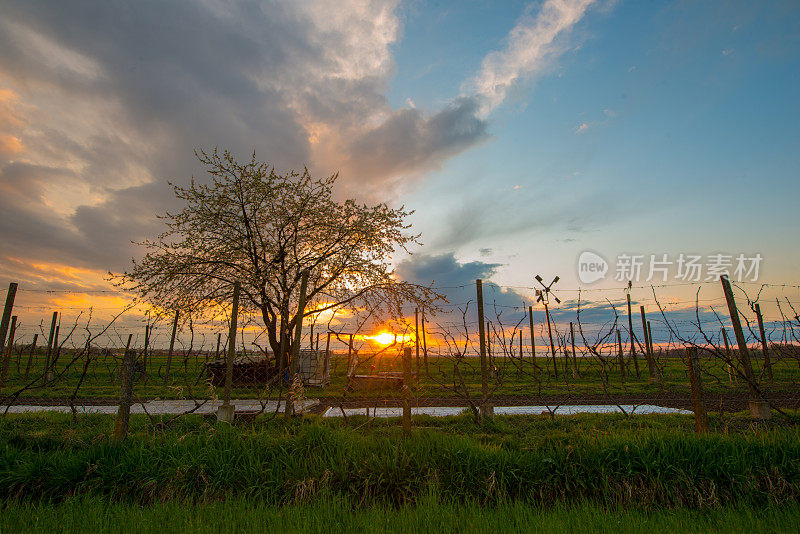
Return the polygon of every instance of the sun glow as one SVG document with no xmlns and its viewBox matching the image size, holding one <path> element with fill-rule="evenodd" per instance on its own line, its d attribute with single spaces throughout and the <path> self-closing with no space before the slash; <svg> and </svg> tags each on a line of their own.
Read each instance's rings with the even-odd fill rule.
<svg viewBox="0 0 800 534">
<path fill-rule="evenodd" d="M 364 339 L 378 344 L 384 346 L 389 345 L 395 342 L 401 343 L 409 341 L 413 339 L 413 336 L 409 334 L 396 334 L 384 331 L 378 334 L 364 336 Z"/>
</svg>

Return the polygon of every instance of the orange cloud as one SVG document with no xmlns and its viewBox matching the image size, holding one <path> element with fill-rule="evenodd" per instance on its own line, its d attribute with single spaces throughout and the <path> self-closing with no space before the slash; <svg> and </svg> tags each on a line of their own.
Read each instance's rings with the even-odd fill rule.
<svg viewBox="0 0 800 534">
<path fill-rule="evenodd" d="M 87 269 L 60 264 L 50 263 L 31 263 L 30 268 L 35 271 L 38 277 L 50 281 L 68 282 L 72 283 L 79 282 L 98 283 L 106 284 L 105 279 L 105 271 Z"/>
<path fill-rule="evenodd" d="M 19 139 L 16 136 L 0 134 L 0 154 L 7 155 L 11 155 L 16 154 L 22 151 L 23 146 Z"/>
<path fill-rule="evenodd" d="M 0 88 L 0 127 L 19 127 L 23 125 L 23 121 L 22 118 L 15 109 L 16 105 L 19 101 L 18 95 L 13 91 L 9 89 Z"/>
<path fill-rule="evenodd" d="M 24 148 L 19 138 L 11 133 L 10 130 L 21 128 L 24 123 L 21 116 L 15 109 L 19 99 L 15 92 L 9 89 L 0 88 L 0 155 L 10 156 L 21 152 Z"/>
</svg>

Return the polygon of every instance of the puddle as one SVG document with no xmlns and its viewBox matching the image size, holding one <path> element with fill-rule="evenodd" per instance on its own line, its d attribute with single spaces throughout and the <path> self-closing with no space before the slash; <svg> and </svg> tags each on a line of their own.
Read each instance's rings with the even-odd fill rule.
<svg viewBox="0 0 800 534">
<path fill-rule="evenodd" d="M 543 405 L 539 406 L 500 406 L 493 408 L 496 415 L 533 415 L 548 414 L 552 411 L 557 415 L 569 415 L 583 413 L 623 413 L 617 405 L 576 405 L 548 406 Z M 693 411 L 652 405 L 642 404 L 644 405 L 620 405 L 627 413 L 636 415 L 659 414 L 676 414 L 691 415 Z M 428 415 L 438 417 L 457 415 L 470 408 L 464 407 L 411 407 L 412 415 Z M 370 407 L 368 411 L 371 417 L 389 418 L 402 416 L 402 407 Z M 342 410 L 337 407 L 330 407 L 323 413 L 323 417 L 342 417 Z M 367 415 L 367 408 L 347 408 L 343 410 L 347 416 L 356 415 Z"/>
</svg>

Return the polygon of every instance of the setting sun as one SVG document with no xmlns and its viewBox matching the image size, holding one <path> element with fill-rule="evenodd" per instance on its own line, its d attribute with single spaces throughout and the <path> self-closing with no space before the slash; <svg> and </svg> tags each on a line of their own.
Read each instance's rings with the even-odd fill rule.
<svg viewBox="0 0 800 534">
<path fill-rule="evenodd" d="M 387 345 L 391 343 L 395 340 L 396 336 L 388 332 L 383 332 L 379 334 L 374 336 L 367 336 L 367 338 L 381 345 Z"/>
</svg>

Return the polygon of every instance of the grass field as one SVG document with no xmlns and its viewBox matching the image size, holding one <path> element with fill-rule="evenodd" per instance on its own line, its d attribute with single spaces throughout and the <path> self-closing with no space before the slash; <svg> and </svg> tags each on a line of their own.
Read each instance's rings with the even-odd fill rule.
<svg viewBox="0 0 800 534">
<path fill-rule="evenodd" d="M 712 435 L 696 436 L 691 417 L 674 415 L 626 417 L 622 415 L 591 415 L 544 417 L 500 416 L 480 426 L 467 416 L 441 418 L 417 417 L 411 437 L 403 438 L 398 420 L 296 418 L 289 422 L 268 419 L 233 427 L 194 416 L 181 418 L 165 428 L 142 416 L 132 418 L 131 436 L 122 444 L 110 442 L 114 418 L 101 415 L 80 416 L 77 421 L 64 414 L 3 416 L 0 425 L 0 531 L 129 531 L 131 525 L 144 532 L 244 530 L 248 532 L 263 531 L 266 527 L 305 532 L 368 531 L 607 531 L 787 531 L 800 520 L 800 428 L 782 421 L 753 427 L 745 417 L 733 420 L 711 416 Z"/>
<path fill-rule="evenodd" d="M 543 356 L 518 360 L 497 356 L 493 361 L 497 371 L 490 381 L 491 395 L 496 397 L 569 395 L 575 397 L 595 395 L 620 396 L 662 394 L 666 392 L 677 397 L 689 398 L 689 390 L 686 363 L 674 353 L 669 357 L 662 355 L 657 360 L 663 380 L 658 384 L 649 382 L 646 364 L 641 354 L 639 360 L 640 374 L 636 376 L 633 362 L 626 356 L 626 376 L 622 377 L 617 359 L 609 359 L 606 366 L 608 380 L 605 386 L 601 380 L 602 364 L 593 358 L 578 358 L 579 376 L 573 377 L 571 363 L 558 357 L 559 377 L 555 378 L 552 360 Z M 118 356 L 108 354 L 94 355 L 83 377 L 83 357 L 68 365 L 75 357 L 69 350 L 60 355 L 56 368 L 59 378 L 46 386 L 34 379 L 44 371 L 44 353 L 40 350 L 32 359 L 26 376 L 28 354 L 16 354 L 11 358 L 7 379 L 0 394 L 7 395 L 33 382 L 32 386 L 22 393 L 21 398 L 66 398 L 76 392 L 79 398 L 113 398 L 119 395 Z M 204 367 L 207 355 L 195 353 L 189 356 L 177 355 L 173 358 L 169 384 L 163 380 L 166 356 L 156 352 L 149 358 L 147 375 L 137 382 L 135 392 L 140 398 L 209 398 L 220 393 L 207 383 Z M 459 367 L 460 374 L 454 373 L 454 359 L 442 356 L 429 356 L 427 373 L 422 366 L 415 392 L 416 397 L 445 397 L 454 395 L 454 384 L 459 384 L 459 390 L 477 396 L 481 382 L 478 358 L 467 358 Z M 702 358 L 704 385 L 708 393 L 746 394 L 747 390 L 742 380 L 729 381 L 727 366 L 722 361 L 712 358 Z M 762 375 L 762 387 L 767 391 L 779 392 L 794 389 L 793 396 L 800 381 L 800 368 L 794 358 L 777 359 L 773 354 L 774 382 L 770 385 Z M 308 387 L 305 395 L 316 398 L 335 398 L 345 395 L 347 355 L 335 354 L 331 359 L 331 384 L 324 388 Z M 372 359 L 364 354 L 359 373 L 401 370 L 400 358 L 394 353 Z M 276 389 L 257 384 L 234 386 L 232 393 L 233 398 L 264 398 L 277 396 Z M 398 396 L 398 392 L 381 389 L 370 389 L 347 393 L 351 396 L 376 397 Z M 755 372 L 761 376 L 761 355 L 755 350 L 752 355 Z M 463 388 L 457 377 L 463 378 Z"/>
<path fill-rule="evenodd" d="M 11 503 L 0 507 L 0 532 L 116 532 L 169 533 L 191 532 L 212 533 L 229 531 L 251 533 L 274 532 L 323 533 L 376 532 L 454 532 L 497 533 L 520 532 L 573 533 L 589 532 L 642 533 L 667 532 L 737 532 L 760 533 L 789 532 L 794 530 L 800 517 L 800 506 L 796 503 L 758 507 L 739 505 L 707 510 L 674 509 L 653 511 L 630 509 L 608 510 L 587 504 L 544 508 L 515 503 L 485 507 L 473 504 L 457 504 L 426 500 L 414 506 L 399 508 L 380 506 L 356 508 L 348 500 L 332 499 L 304 505 L 270 506 L 258 501 L 236 499 L 222 503 L 195 504 L 161 503 L 143 507 L 126 503 L 111 503 L 98 499 L 76 499 L 58 503 Z"/>
</svg>

